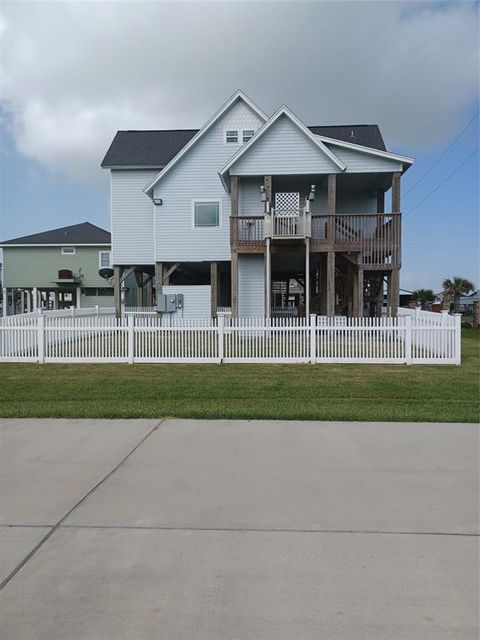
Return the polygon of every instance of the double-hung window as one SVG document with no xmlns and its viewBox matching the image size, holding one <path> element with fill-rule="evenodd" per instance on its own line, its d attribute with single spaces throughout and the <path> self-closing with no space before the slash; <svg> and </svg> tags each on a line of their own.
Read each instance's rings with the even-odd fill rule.
<svg viewBox="0 0 480 640">
<path fill-rule="evenodd" d="M 242 133 L 242 142 L 244 143 L 251 139 L 255 133 L 253 129 L 244 129 Z"/>
<path fill-rule="evenodd" d="M 238 131 L 236 130 L 226 130 L 225 135 L 226 144 L 227 143 L 238 143 Z"/>
<path fill-rule="evenodd" d="M 219 227 L 220 223 L 220 201 L 195 201 L 193 204 L 193 223 L 195 228 L 210 228 Z"/>
<path fill-rule="evenodd" d="M 111 266 L 110 251 L 100 251 L 99 254 L 99 267 L 102 268 L 108 268 Z"/>
</svg>

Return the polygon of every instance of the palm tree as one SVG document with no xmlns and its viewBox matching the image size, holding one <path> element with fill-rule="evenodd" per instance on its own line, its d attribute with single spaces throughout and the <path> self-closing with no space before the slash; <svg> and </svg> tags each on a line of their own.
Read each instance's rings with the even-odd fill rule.
<svg viewBox="0 0 480 640">
<path fill-rule="evenodd" d="M 425 305 L 430 302 L 434 302 L 436 295 L 433 290 L 429 289 L 419 289 L 412 292 L 412 299 L 415 301 L 420 303 L 422 309 L 424 309 Z"/>
<path fill-rule="evenodd" d="M 443 294 L 444 302 L 450 303 L 450 310 L 451 312 L 457 309 L 460 296 L 467 294 L 474 289 L 474 284 L 467 279 L 455 275 L 452 279 L 445 279 L 442 284 L 443 288 Z"/>
</svg>

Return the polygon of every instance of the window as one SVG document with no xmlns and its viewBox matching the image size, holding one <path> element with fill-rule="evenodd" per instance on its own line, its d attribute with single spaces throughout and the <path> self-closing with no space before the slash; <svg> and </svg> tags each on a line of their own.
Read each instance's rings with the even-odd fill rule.
<svg viewBox="0 0 480 640">
<path fill-rule="evenodd" d="M 238 131 L 236 130 L 226 130 L 226 142 L 229 143 L 238 143 Z"/>
<path fill-rule="evenodd" d="M 242 140 L 244 143 L 251 139 L 255 133 L 253 129 L 245 129 L 247 130 L 243 130 Z"/>
<path fill-rule="evenodd" d="M 220 203 L 217 201 L 213 201 L 209 202 L 205 201 L 198 202 L 194 202 L 193 213 L 194 211 L 194 227 L 219 227 L 220 219 Z"/>
<path fill-rule="evenodd" d="M 74 247 L 62 247 L 61 253 L 63 254 L 61 255 L 72 255 L 76 253 L 76 248 Z"/>
<path fill-rule="evenodd" d="M 111 265 L 110 255 L 110 251 L 100 251 L 99 254 L 99 267 L 102 268 L 109 268 Z"/>
</svg>

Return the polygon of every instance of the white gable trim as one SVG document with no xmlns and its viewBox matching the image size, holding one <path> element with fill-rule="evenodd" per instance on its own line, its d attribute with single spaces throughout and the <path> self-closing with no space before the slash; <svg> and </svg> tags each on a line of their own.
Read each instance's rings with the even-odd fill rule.
<svg viewBox="0 0 480 640">
<path fill-rule="evenodd" d="M 344 148 L 355 150 L 359 152 L 382 157 L 388 159 L 396 160 L 410 165 L 414 163 L 414 159 L 410 157 L 405 156 L 360 145 L 353 143 L 346 142 L 320 135 L 313 134 L 323 142 Z"/>
<path fill-rule="evenodd" d="M 283 115 L 287 116 L 323 153 L 329 157 L 332 161 L 342 172 L 346 170 L 346 165 L 314 134 L 298 119 L 289 108 L 284 105 L 254 134 L 252 138 L 239 149 L 219 172 L 220 177 L 225 186 L 224 175 L 250 147 L 254 145 L 269 128 Z"/>
<path fill-rule="evenodd" d="M 238 90 L 203 126 L 197 133 L 177 154 L 155 177 L 152 181 L 143 188 L 144 192 L 152 198 L 152 190 L 156 185 L 166 174 L 189 150 L 219 119 L 238 99 L 242 100 L 265 122 L 268 118 L 266 114 L 249 98 L 242 91 Z"/>
</svg>

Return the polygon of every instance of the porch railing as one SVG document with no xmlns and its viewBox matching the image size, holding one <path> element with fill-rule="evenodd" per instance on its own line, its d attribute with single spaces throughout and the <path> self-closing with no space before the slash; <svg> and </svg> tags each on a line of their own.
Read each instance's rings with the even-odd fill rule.
<svg viewBox="0 0 480 640">
<path fill-rule="evenodd" d="M 269 215 L 239 216 L 231 218 L 231 243 L 237 248 L 263 245 L 267 236 L 273 239 L 289 239 L 310 237 L 313 245 L 328 247 L 338 251 L 361 252 L 363 264 L 372 269 L 379 268 L 389 265 L 393 267 L 400 267 L 401 245 L 401 213 L 364 214 L 305 214 L 299 211 L 298 215 L 284 216 Z"/>
</svg>

